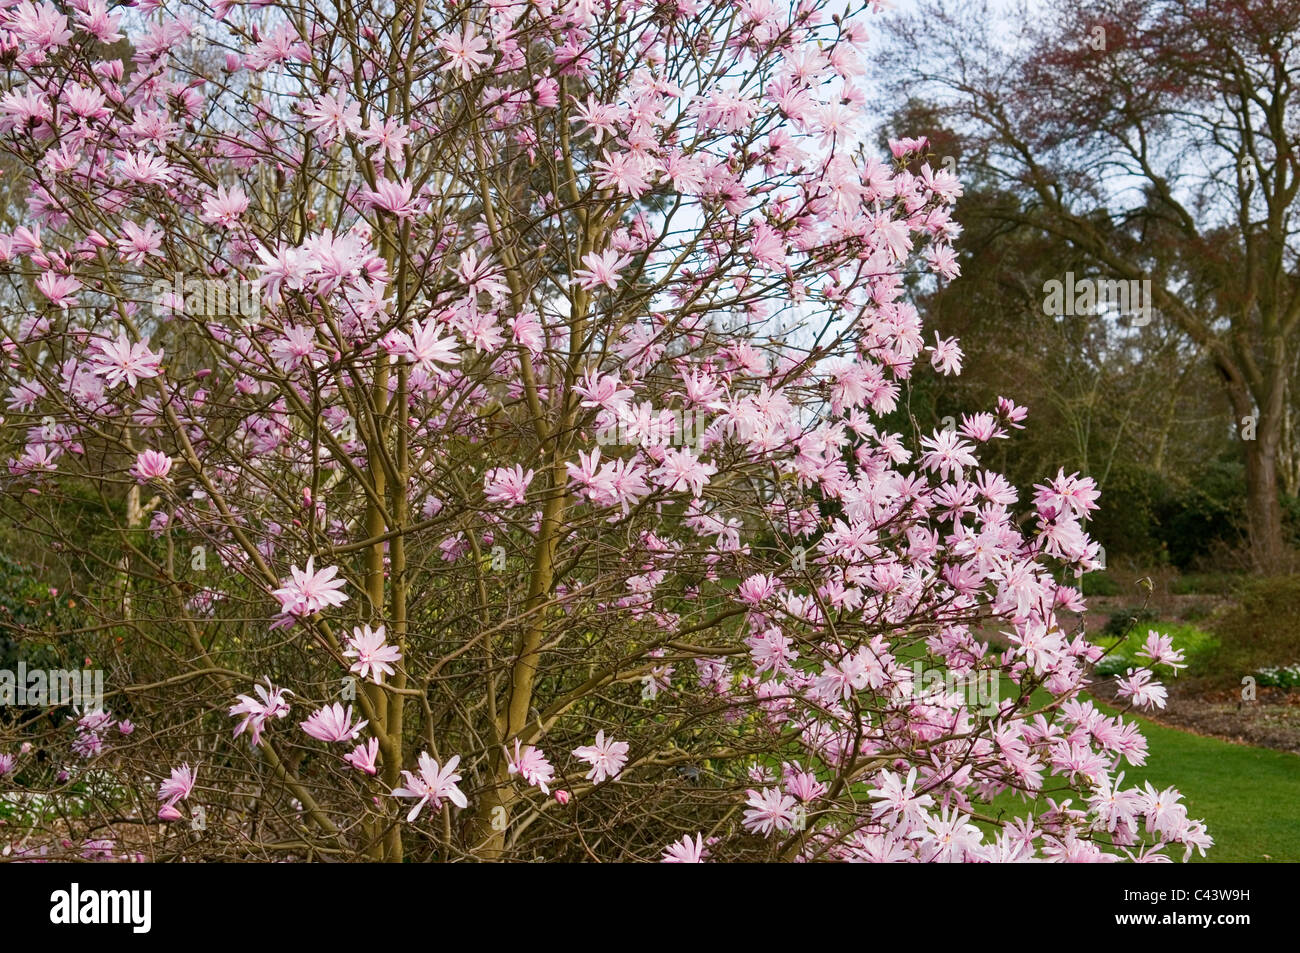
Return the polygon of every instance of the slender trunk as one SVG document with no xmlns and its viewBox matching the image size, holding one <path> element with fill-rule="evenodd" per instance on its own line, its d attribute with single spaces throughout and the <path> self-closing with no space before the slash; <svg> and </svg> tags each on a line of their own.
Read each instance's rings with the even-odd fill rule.
<svg viewBox="0 0 1300 953">
<path fill-rule="evenodd" d="M 534 551 L 533 566 L 525 608 L 531 612 L 548 599 L 554 578 L 555 560 L 565 505 L 564 489 L 567 477 L 561 452 L 557 449 L 553 454 L 549 496 L 545 504 L 537 542 Z M 509 696 L 505 709 L 499 717 L 498 735 L 505 744 L 526 727 L 532 702 L 532 693 L 539 661 L 539 651 L 546 633 L 545 613 L 535 612 L 525 631 L 516 644 L 516 659 L 511 669 Z M 492 753 L 489 770 L 494 782 L 484 793 L 472 825 L 473 843 L 479 856 L 486 860 L 498 859 L 505 851 L 510 807 L 515 799 L 511 788 L 505 751 L 500 749 Z"/>
<path fill-rule="evenodd" d="M 405 422 L 409 369 L 403 364 L 398 371 L 398 388 L 394 399 L 397 417 L 397 468 L 399 483 L 393 489 L 392 512 L 399 529 L 404 532 L 408 524 L 409 452 Z M 392 638 L 405 659 L 407 628 L 407 590 L 405 542 L 403 533 L 399 533 L 390 544 L 390 559 L 392 602 Z M 402 751 L 404 696 L 394 692 L 387 700 L 387 730 L 398 752 Z M 400 863 L 403 859 L 402 826 L 396 823 L 388 830 L 384 850 L 385 861 Z M 397 757 L 386 759 L 384 778 L 390 789 L 396 785 L 400 772 L 402 757 L 400 753 Z M 393 682 L 398 690 L 406 687 L 406 669 L 404 665 L 398 669 Z"/>
<path fill-rule="evenodd" d="M 388 747 L 381 744 L 382 778 L 390 787 L 395 786 L 401 766 L 401 748 L 387 733 L 387 700 L 384 690 L 376 684 L 368 684 L 362 689 L 367 693 L 380 736 L 390 740 Z M 366 550 L 366 588 L 372 619 L 383 620 L 385 604 L 384 542 L 377 542 Z M 378 370 L 372 392 L 373 410 L 372 415 L 373 439 L 377 445 L 384 439 L 385 429 L 384 418 L 387 395 L 388 368 L 384 363 Z M 376 499 L 385 500 L 387 484 L 378 447 L 368 447 L 370 476 Z M 365 532 L 370 539 L 382 536 L 388 530 L 383 512 L 372 500 L 367 505 Z M 382 823 L 376 823 L 368 833 L 370 843 L 369 854 L 373 860 L 386 859 L 386 836 L 382 831 Z"/>
</svg>

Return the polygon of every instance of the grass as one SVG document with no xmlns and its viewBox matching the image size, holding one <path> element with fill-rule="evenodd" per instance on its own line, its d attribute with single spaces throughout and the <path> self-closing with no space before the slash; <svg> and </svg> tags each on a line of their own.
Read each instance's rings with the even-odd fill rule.
<svg viewBox="0 0 1300 953">
<path fill-rule="evenodd" d="M 1148 757 L 1144 767 L 1123 764 L 1124 786 L 1140 786 L 1148 781 L 1157 788 L 1174 787 L 1181 793 L 1190 817 L 1203 819 L 1215 843 L 1204 858 L 1194 853 L 1193 862 L 1300 862 L 1300 756 L 1274 750 L 1234 744 L 1181 731 L 1129 714 L 1124 719 L 1137 722 L 1148 743 Z M 1046 808 L 1046 797 L 1036 802 L 1025 801 L 1015 794 L 1005 793 L 992 800 L 992 813 L 1004 810 L 1010 816 L 1023 816 L 1027 809 L 1036 813 Z M 1182 849 L 1175 845 L 1164 853 L 1173 860 L 1182 861 Z M 1036 705 L 1050 700 L 1045 692 L 1034 693 Z M 1117 711 L 1093 699 L 1097 707 L 1112 715 Z"/>
<path fill-rule="evenodd" d="M 1204 859 L 1208 862 L 1300 862 L 1300 755 L 1235 744 L 1195 735 L 1128 715 L 1139 723 L 1149 745 L 1148 763 L 1142 768 L 1125 767 L 1125 781 L 1139 783 L 1146 781 L 1159 788 L 1174 786 L 1180 791 L 1191 817 L 1203 818 L 1215 844 Z"/>
<path fill-rule="evenodd" d="M 1300 862 L 1300 756 L 1281 751 L 1235 744 L 1178 730 L 1129 714 L 1124 718 L 1138 723 L 1148 743 L 1148 760 L 1142 768 L 1123 764 L 1126 787 L 1148 782 L 1158 788 L 1175 787 L 1180 793 L 1191 817 L 1203 819 L 1215 843 L 1204 858 L 1194 853 L 1193 862 Z M 1183 650 L 1192 672 L 1205 669 L 1221 650 L 1221 639 L 1191 624 L 1152 620 L 1137 627 L 1109 658 L 1134 658 L 1151 629 L 1172 637 L 1175 647 Z M 1004 810 L 1012 817 L 1046 809 L 1046 798 L 1031 802 L 1006 792 L 993 800 L 992 813 Z M 1041 689 L 1032 700 L 1037 707 L 1048 703 L 1051 697 Z M 1165 851 L 1174 860 L 1181 861 L 1183 850 L 1176 846 Z M 1108 647 L 1120 641 L 1115 635 L 1095 639 Z M 1093 703 L 1113 716 L 1118 711 L 1094 699 Z M 1003 684 L 1003 698 L 1015 689 Z"/>
</svg>

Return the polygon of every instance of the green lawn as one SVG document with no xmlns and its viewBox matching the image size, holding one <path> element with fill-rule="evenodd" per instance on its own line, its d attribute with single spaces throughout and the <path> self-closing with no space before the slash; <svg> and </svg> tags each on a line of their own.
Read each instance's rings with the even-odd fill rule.
<svg viewBox="0 0 1300 953">
<path fill-rule="evenodd" d="M 1163 726 L 1130 714 L 1125 719 L 1137 721 L 1148 742 L 1148 760 L 1142 768 L 1124 764 L 1125 787 L 1147 781 L 1159 788 L 1174 786 L 1180 791 L 1191 817 L 1203 818 L 1215 844 L 1203 859 L 1194 853 L 1195 862 L 1300 862 L 1300 755 L 1228 743 Z M 1017 796 L 1004 794 L 995 799 L 992 807 L 1023 815 L 1028 805 Z M 1181 848 L 1165 851 L 1175 862 L 1182 859 Z M 1113 714 L 1114 710 L 1098 703 L 1099 707 Z"/>
<path fill-rule="evenodd" d="M 1207 862 L 1300 862 L 1300 755 L 1240 745 L 1186 733 L 1138 718 L 1149 746 L 1148 762 L 1143 768 L 1126 768 L 1126 780 L 1149 781 L 1157 787 L 1175 786 L 1182 794 L 1191 816 L 1203 818 L 1216 844 L 1203 859 Z"/>
</svg>

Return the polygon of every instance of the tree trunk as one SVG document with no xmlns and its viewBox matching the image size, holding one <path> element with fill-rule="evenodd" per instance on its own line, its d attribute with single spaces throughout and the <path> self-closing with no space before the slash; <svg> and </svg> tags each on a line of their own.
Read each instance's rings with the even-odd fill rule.
<svg viewBox="0 0 1300 953">
<path fill-rule="evenodd" d="M 1277 458 L 1279 439 L 1279 428 L 1276 423 L 1267 426 L 1261 419 L 1255 441 L 1244 440 L 1247 477 L 1247 511 L 1249 540 L 1254 568 L 1263 572 L 1277 572 L 1282 570 L 1284 550 L 1281 507 L 1279 497 Z"/>
</svg>

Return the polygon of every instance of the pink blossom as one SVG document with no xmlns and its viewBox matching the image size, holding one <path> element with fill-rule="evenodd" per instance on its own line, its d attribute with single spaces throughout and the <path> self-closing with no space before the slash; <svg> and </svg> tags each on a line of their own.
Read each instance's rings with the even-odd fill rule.
<svg viewBox="0 0 1300 953">
<path fill-rule="evenodd" d="M 170 457 L 158 451 L 146 450 L 137 455 L 136 462 L 131 472 L 141 484 L 146 483 L 152 480 L 165 480 L 172 467 L 172 461 Z"/>
<path fill-rule="evenodd" d="M 1163 685 L 1152 680 L 1152 673 L 1148 670 L 1139 670 L 1129 669 L 1125 677 L 1116 679 L 1119 697 L 1131 700 L 1138 708 L 1165 708 L 1167 691 Z"/>
<path fill-rule="evenodd" d="M 70 275 L 61 275 L 46 271 L 37 278 L 36 283 L 37 289 L 55 305 L 65 310 L 77 303 L 75 295 L 83 286 L 78 279 Z"/>
<path fill-rule="evenodd" d="M 437 45 L 446 54 L 447 59 L 441 68 L 445 70 L 459 70 L 463 79 L 468 80 L 484 67 L 492 62 L 493 56 L 484 52 L 488 47 L 488 42 L 476 32 L 473 26 L 466 26 L 460 35 L 452 34 L 437 41 Z"/>
<path fill-rule="evenodd" d="M 683 835 L 680 841 L 672 843 L 664 850 L 661 863 L 700 863 L 704 862 L 705 849 L 701 834 L 697 833 L 693 841 L 689 835 Z"/>
<path fill-rule="evenodd" d="M 345 710 L 342 704 L 337 702 L 314 711 L 305 721 L 299 723 L 302 730 L 311 737 L 323 741 L 333 743 L 352 741 L 368 723 L 366 719 L 352 725 L 352 710 L 350 705 Z"/>
<path fill-rule="evenodd" d="M 292 616 L 309 616 L 330 607 L 338 606 L 347 601 L 348 596 L 340 591 L 345 584 L 345 580 L 336 578 L 337 567 L 329 567 L 316 571 L 313 566 L 314 557 L 309 557 L 305 569 L 300 570 L 296 565 L 291 566 L 291 578 L 272 593 L 281 605 L 281 613 Z"/>
<path fill-rule="evenodd" d="M 425 805 L 429 804 L 436 813 L 445 799 L 462 808 L 467 806 L 467 800 L 456 784 L 462 777 L 454 771 L 460 760 L 459 756 L 452 756 L 442 767 L 425 752 L 421 752 L 418 759 L 419 767 L 417 775 L 407 771 L 402 771 L 405 781 L 403 786 L 393 790 L 393 796 L 418 799 L 406 817 L 408 822 L 415 820 Z"/>
<path fill-rule="evenodd" d="M 227 190 L 224 184 L 218 184 L 215 194 L 204 199 L 200 216 L 202 221 L 227 229 L 233 228 L 248 208 L 249 199 L 240 186 L 236 185 Z"/>
<path fill-rule="evenodd" d="M 752 832 L 770 836 L 774 833 L 788 833 L 793 831 L 799 816 L 794 798 L 784 794 L 778 788 L 770 787 L 760 792 L 751 789 L 747 791 L 749 809 L 744 812 L 743 824 L 746 829 Z"/>
<path fill-rule="evenodd" d="M 699 497 L 710 477 L 717 472 L 717 467 L 696 457 L 689 448 L 669 448 L 664 451 L 663 460 L 659 468 L 650 473 L 651 478 L 670 491 L 690 489 L 693 496 Z"/>
<path fill-rule="evenodd" d="M 401 219 L 413 218 L 423 210 L 423 203 L 412 199 L 413 186 L 411 180 L 391 181 L 387 179 L 379 179 L 376 183 L 374 189 L 361 192 L 358 197 L 366 205 L 386 211 Z"/>
<path fill-rule="evenodd" d="M 233 737 L 237 737 L 246 730 L 250 731 L 252 748 L 260 744 L 262 732 L 268 720 L 284 718 L 289 712 L 290 706 L 284 697 L 287 693 L 286 689 L 275 687 L 268 678 L 265 686 L 259 684 L 254 686 L 258 699 L 245 695 L 237 695 L 237 704 L 229 708 L 229 714 L 234 717 L 244 716 L 235 729 Z"/>
<path fill-rule="evenodd" d="M 379 744 L 378 739 L 372 737 L 364 743 L 357 745 L 354 749 L 344 756 L 344 760 L 355 769 L 372 776 L 378 773 L 376 763 L 379 751 Z"/>
<path fill-rule="evenodd" d="M 600 253 L 589 253 L 583 257 L 582 262 L 585 267 L 574 272 L 574 276 L 578 281 L 579 286 L 588 290 L 593 290 L 603 285 L 614 291 L 618 287 L 619 273 L 631 260 L 629 255 L 620 255 L 616 250 L 607 250 Z"/>
<path fill-rule="evenodd" d="M 115 342 L 102 339 L 98 342 L 97 350 L 90 355 L 92 373 L 103 376 L 108 387 L 114 387 L 124 382 L 131 388 L 135 387 L 139 380 L 153 378 L 161 373 L 160 366 L 163 354 L 161 350 L 156 353 L 149 350 L 147 339 L 132 343 L 123 329 Z"/>
<path fill-rule="evenodd" d="M 524 505 L 528 486 L 534 476 L 534 470 L 523 471 L 523 467 L 517 464 L 511 469 L 502 467 L 489 470 L 484 477 L 485 498 L 488 502 L 509 503 L 513 505 Z"/>
<path fill-rule="evenodd" d="M 179 801 L 186 800 L 192 792 L 196 783 L 197 771 L 191 769 L 188 763 L 184 763 L 179 767 L 173 768 L 169 778 L 160 784 L 157 796 L 160 801 L 164 801 L 167 806 L 173 806 Z"/>
<path fill-rule="evenodd" d="M 522 748 L 519 739 L 515 739 L 513 756 L 508 753 L 508 773 L 520 775 L 528 785 L 537 786 L 543 794 L 549 794 L 548 784 L 554 779 L 554 769 L 541 750 L 531 745 Z"/>
<path fill-rule="evenodd" d="M 384 675 L 394 675 L 396 671 L 392 666 L 401 661 L 401 652 L 397 646 L 391 646 L 386 643 L 386 633 L 383 624 L 374 630 L 367 624 L 363 626 L 354 628 L 347 647 L 342 653 L 345 657 L 357 659 L 348 670 L 366 678 L 373 677 L 377 683 L 382 681 Z"/>
<path fill-rule="evenodd" d="M 1142 649 L 1137 652 L 1137 656 L 1149 659 L 1152 665 L 1166 665 L 1175 670 L 1182 669 L 1188 667 L 1183 663 L 1184 655 L 1183 651 L 1174 648 L 1172 638 L 1161 634 L 1153 630 L 1149 630 L 1147 638 Z"/>
<path fill-rule="evenodd" d="M 594 745 L 584 746 L 574 749 L 573 754 L 580 759 L 592 765 L 591 770 L 586 774 L 586 778 L 596 784 L 600 784 L 608 778 L 617 778 L 627 760 L 629 746 L 628 742 L 618 742 L 611 740 L 606 741 L 603 729 L 597 732 Z"/>
</svg>

